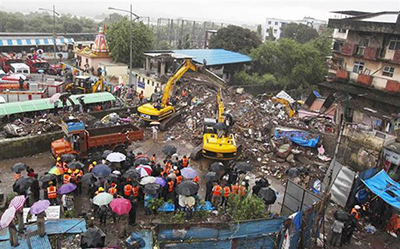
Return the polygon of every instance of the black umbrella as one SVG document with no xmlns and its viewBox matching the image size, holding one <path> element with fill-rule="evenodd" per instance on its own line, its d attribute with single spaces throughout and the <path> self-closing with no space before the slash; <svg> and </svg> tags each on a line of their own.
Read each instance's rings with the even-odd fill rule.
<svg viewBox="0 0 400 249">
<path fill-rule="evenodd" d="M 128 170 L 123 174 L 124 179 L 125 178 L 130 179 L 132 180 L 135 179 L 139 179 L 140 177 L 141 176 L 139 171 L 133 168 L 132 168 Z"/>
<path fill-rule="evenodd" d="M 82 183 L 89 184 L 89 183 L 93 183 L 96 179 L 92 173 L 87 173 L 83 175 L 81 179 Z"/>
<path fill-rule="evenodd" d="M 238 170 L 239 171 L 249 172 L 250 171 L 253 169 L 253 166 L 246 162 L 239 162 L 235 163 L 234 169 Z"/>
<path fill-rule="evenodd" d="M 134 162 L 134 166 L 141 165 L 139 164 L 149 165 L 150 161 L 151 160 L 147 157 L 143 157 L 136 159 Z"/>
<path fill-rule="evenodd" d="M 119 175 L 112 173 L 110 175 L 105 178 L 110 182 L 119 182 Z"/>
<path fill-rule="evenodd" d="M 72 154 L 65 154 L 61 156 L 61 160 L 64 162 L 68 162 L 66 163 L 73 161 L 75 158 L 76 160 L 76 155 Z"/>
<path fill-rule="evenodd" d="M 42 176 L 38 179 L 42 182 L 46 182 L 53 181 L 56 179 L 56 175 L 52 174 L 46 174 Z"/>
<path fill-rule="evenodd" d="M 81 248 L 101 248 L 105 246 L 105 243 L 106 235 L 101 229 L 97 228 L 90 228 L 82 235 L 81 239 L 81 243 L 80 244 Z"/>
<path fill-rule="evenodd" d="M 15 163 L 11 168 L 12 171 L 15 172 L 21 172 L 25 170 L 27 166 L 25 163 L 24 163 L 18 162 L 20 163 Z"/>
<path fill-rule="evenodd" d="M 224 166 L 222 162 L 215 162 L 211 164 L 209 168 L 210 171 L 217 172 L 222 171 L 224 168 Z"/>
<path fill-rule="evenodd" d="M 34 178 L 30 177 L 26 177 L 24 176 L 20 178 L 13 184 L 13 191 L 19 194 L 22 194 L 26 192 L 29 188 L 33 182 L 34 180 Z"/>
<path fill-rule="evenodd" d="M 199 185 L 193 181 L 187 180 L 188 181 L 184 181 L 177 186 L 176 189 L 176 193 L 178 193 L 180 195 L 186 196 L 190 196 L 195 194 L 197 193 L 199 189 Z"/>
<path fill-rule="evenodd" d="M 84 164 L 78 161 L 73 161 L 75 162 L 70 162 L 72 163 L 67 164 L 67 167 L 73 170 L 80 169 L 82 169 L 84 166 Z"/>
<path fill-rule="evenodd" d="M 346 212 L 342 210 L 337 210 L 334 214 L 335 219 L 341 221 L 345 221 L 349 220 L 349 214 Z"/>
<path fill-rule="evenodd" d="M 158 193 L 160 191 L 161 187 L 159 184 L 155 183 L 149 183 L 151 184 L 146 184 L 143 190 L 144 193 L 154 195 Z"/>
<path fill-rule="evenodd" d="M 216 181 L 218 180 L 218 176 L 216 172 L 208 172 L 205 176 L 206 181 L 211 182 Z"/>
<path fill-rule="evenodd" d="M 277 198 L 275 191 L 268 187 L 263 187 L 265 188 L 261 188 L 258 193 L 258 196 L 263 199 L 266 205 L 269 205 L 274 204 Z"/>
<path fill-rule="evenodd" d="M 113 151 L 109 150 L 105 150 L 102 155 L 102 159 L 106 159 L 109 154 L 113 153 Z"/>
<path fill-rule="evenodd" d="M 165 145 L 162 150 L 163 153 L 170 156 L 176 153 L 177 151 L 176 147 L 172 145 Z"/>
</svg>

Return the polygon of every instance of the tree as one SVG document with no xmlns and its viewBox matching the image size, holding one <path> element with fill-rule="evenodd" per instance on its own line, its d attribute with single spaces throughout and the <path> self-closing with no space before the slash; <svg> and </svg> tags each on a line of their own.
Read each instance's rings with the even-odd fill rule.
<svg viewBox="0 0 400 249">
<path fill-rule="evenodd" d="M 263 201 L 259 198 L 253 195 L 248 197 L 243 198 L 242 196 L 238 195 L 231 195 L 228 199 L 228 203 L 227 214 L 236 221 L 244 220 L 257 219 L 263 218 L 267 216 L 265 209 L 265 205 Z"/>
<path fill-rule="evenodd" d="M 262 43 L 256 32 L 237 26 L 229 25 L 228 27 L 219 29 L 215 36 L 211 38 L 210 44 L 210 48 L 220 48 L 232 51 L 248 54 L 250 53 L 251 49 L 258 47 Z"/>
<path fill-rule="evenodd" d="M 281 29 L 281 33 L 280 37 L 282 38 L 286 38 L 293 39 L 298 42 L 301 43 L 305 43 L 309 41 L 318 37 L 318 32 L 313 28 L 309 26 L 302 24 L 292 23 L 291 23 L 284 25 Z"/>
<path fill-rule="evenodd" d="M 129 51 L 130 47 L 130 43 L 129 34 L 130 24 L 128 19 L 124 17 L 121 21 L 113 23 L 107 30 L 107 39 L 111 57 L 115 61 L 124 63 L 128 64 L 130 55 Z M 138 67 L 142 66 L 145 58 L 143 54 L 145 50 L 148 50 L 152 48 L 153 35 L 151 30 L 147 26 L 140 22 L 135 22 L 133 25 L 132 40 L 132 63 L 133 67 Z"/>
</svg>

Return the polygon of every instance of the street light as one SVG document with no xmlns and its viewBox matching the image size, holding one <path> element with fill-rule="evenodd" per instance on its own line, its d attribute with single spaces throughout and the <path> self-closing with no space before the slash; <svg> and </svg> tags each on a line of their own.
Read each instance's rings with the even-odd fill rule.
<svg viewBox="0 0 400 249">
<path fill-rule="evenodd" d="M 53 35 L 54 51 L 54 60 L 56 61 L 57 57 L 56 59 L 56 30 L 55 23 L 56 25 L 55 20 L 55 15 L 60 16 L 60 14 L 55 11 L 55 5 L 53 5 L 53 9 L 51 9 L 39 8 L 39 10 L 52 12 L 53 14 Z"/>
<path fill-rule="evenodd" d="M 140 18 L 139 16 L 132 12 L 132 3 L 130 6 L 130 10 L 119 9 L 119 8 L 108 7 L 109 10 L 113 10 L 118 11 L 125 12 L 130 14 L 130 32 L 129 30 L 130 38 L 130 51 L 129 68 L 129 81 L 128 85 L 131 86 L 132 84 L 132 15 L 136 17 L 135 18 L 134 20 L 136 20 Z M 135 84 L 135 91 L 137 90 L 137 86 Z"/>
</svg>

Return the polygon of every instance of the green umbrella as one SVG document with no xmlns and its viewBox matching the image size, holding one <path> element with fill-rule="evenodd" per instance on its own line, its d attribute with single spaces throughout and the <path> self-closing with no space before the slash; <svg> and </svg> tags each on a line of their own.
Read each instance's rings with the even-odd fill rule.
<svg viewBox="0 0 400 249">
<path fill-rule="evenodd" d="M 98 195 L 93 198 L 93 203 L 96 205 L 100 206 L 107 205 L 114 199 L 113 195 L 109 194 L 110 193 L 106 193 L 102 192 L 104 193 L 99 193 Z"/>
</svg>

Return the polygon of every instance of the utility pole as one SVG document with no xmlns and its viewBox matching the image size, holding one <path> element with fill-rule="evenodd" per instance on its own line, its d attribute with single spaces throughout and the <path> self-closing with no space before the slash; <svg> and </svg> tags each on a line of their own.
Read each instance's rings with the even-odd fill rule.
<svg viewBox="0 0 400 249">
<path fill-rule="evenodd" d="M 55 11 L 55 6 L 54 4 L 52 9 L 39 8 L 39 10 L 48 11 L 48 12 L 52 12 L 53 16 L 53 36 L 54 52 L 54 58 L 55 62 L 57 60 L 56 55 L 56 36 L 57 38 L 56 31 L 56 21 L 55 17 L 56 15 L 59 16 L 60 14 Z"/>
</svg>

